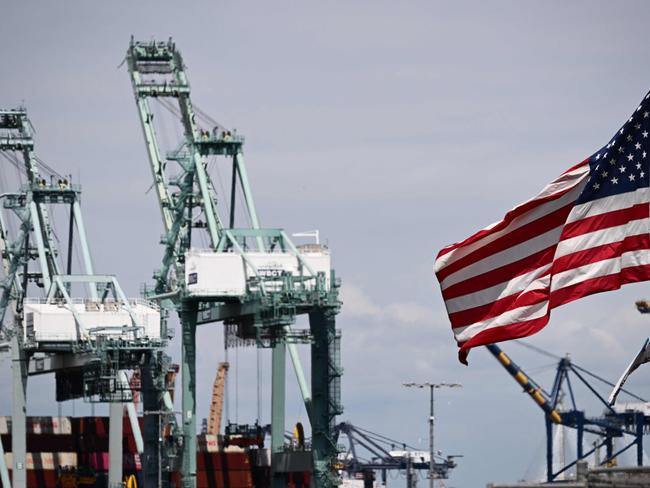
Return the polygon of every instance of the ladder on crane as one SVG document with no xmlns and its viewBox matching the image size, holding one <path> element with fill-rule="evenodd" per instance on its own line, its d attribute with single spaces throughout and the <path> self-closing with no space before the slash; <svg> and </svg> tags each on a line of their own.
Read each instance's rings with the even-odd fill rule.
<svg viewBox="0 0 650 488">
<path fill-rule="evenodd" d="M 314 252 L 298 249 L 283 230 L 261 228 L 243 158 L 244 138 L 206 117 L 192 103 L 183 58 L 173 42 L 137 42 L 132 39 L 126 57 L 164 229 L 162 266 L 154 275 L 155 285 L 149 296 L 179 313 L 182 330 L 182 408 L 183 442 L 182 477 L 184 488 L 196 487 L 196 327 L 203 323 L 222 322 L 235 328 L 238 336 L 255 341 L 259 347 L 272 347 L 272 433 L 271 437 L 273 486 L 286 485 L 286 474 L 280 471 L 284 450 L 285 359 L 287 350 L 293 363 L 312 428 L 315 485 L 320 488 L 337 486 L 335 417 L 343 411 L 340 402 L 340 339 L 335 327 L 335 317 L 339 310 L 338 289 L 340 284 L 330 266 L 329 252 L 320 245 Z M 154 117 L 153 105 L 172 112 L 180 122 L 183 136 L 178 145 L 164 149 L 157 135 L 158 118 Z M 226 184 L 231 194 L 217 195 L 209 163 L 223 166 L 223 159 L 230 160 L 231 178 Z M 295 347 L 299 343 L 311 344 L 311 392 L 304 377 Z M 291 327 L 297 315 L 309 315 L 309 331 L 294 331 Z M 207 249 L 197 249 L 196 242 L 207 241 Z M 210 123 L 207 127 L 198 122 L 202 117 Z M 236 227 L 243 220 L 248 220 L 248 226 Z"/>
</svg>

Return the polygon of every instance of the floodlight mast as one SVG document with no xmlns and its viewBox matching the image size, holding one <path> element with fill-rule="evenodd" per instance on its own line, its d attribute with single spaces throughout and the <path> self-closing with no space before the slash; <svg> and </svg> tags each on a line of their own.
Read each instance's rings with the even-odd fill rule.
<svg viewBox="0 0 650 488">
<path fill-rule="evenodd" d="M 341 413 L 340 396 L 339 336 L 335 328 L 335 317 L 340 307 L 338 296 L 339 283 L 330 267 L 329 251 L 322 248 L 308 255 L 297 248 L 283 230 L 261 228 L 243 158 L 243 137 L 214 123 L 207 130 L 199 125 L 181 55 L 173 42 L 136 42 L 132 38 L 126 57 L 164 227 L 162 267 L 154 274 L 155 285 L 149 296 L 179 313 L 182 330 L 182 413 L 183 435 L 182 480 L 184 488 L 196 487 L 196 327 L 203 323 L 222 322 L 235 327 L 239 337 L 256 341 L 257 347 L 272 347 L 272 469 L 274 486 L 283 486 L 286 481 L 278 470 L 284 451 L 285 357 L 289 351 L 312 428 L 315 485 L 319 487 L 335 486 L 338 482 L 335 466 L 337 451 L 334 429 L 335 416 Z M 157 139 L 152 105 L 155 101 L 177 115 L 183 127 L 184 137 L 177 147 L 163 154 Z M 217 196 L 207 165 L 208 159 L 218 156 L 232 159 L 231 195 L 220 195 L 230 206 L 227 218 L 220 218 Z M 311 393 L 306 382 L 295 347 L 299 343 L 311 343 Z M 301 333 L 290 328 L 298 314 L 309 315 L 310 329 Z M 191 244 L 200 231 L 207 236 L 209 250 L 196 250 Z M 236 228 L 236 207 L 241 208 L 250 226 Z M 220 281 L 225 277 L 232 279 L 227 286 Z M 284 264 L 277 268 L 278 255 Z M 201 281 L 212 275 L 211 283 Z M 238 189 L 243 197 L 236 198 Z"/>
<path fill-rule="evenodd" d="M 435 463 L 434 459 L 435 454 L 434 445 L 434 423 L 435 419 L 434 414 L 434 390 L 442 388 L 459 388 L 463 386 L 458 383 L 432 383 L 428 382 L 420 383 L 410 382 L 408 383 L 403 383 L 403 386 L 409 388 L 417 388 L 421 389 L 425 388 L 429 388 L 430 392 L 430 404 L 429 427 L 429 452 L 430 456 L 429 473 L 429 484 L 430 488 L 433 488 L 435 475 Z"/>
</svg>

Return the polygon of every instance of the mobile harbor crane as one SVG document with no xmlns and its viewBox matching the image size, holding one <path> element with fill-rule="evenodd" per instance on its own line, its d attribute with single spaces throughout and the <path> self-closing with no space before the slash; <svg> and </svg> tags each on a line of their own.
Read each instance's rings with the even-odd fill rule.
<svg viewBox="0 0 650 488">
<path fill-rule="evenodd" d="M 640 467 L 643 463 L 643 436 L 650 428 L 650 416 L 647 408 L 640 408 L 641 404 L 631 404 L 611 405 L 587 380 L 587 375 L 613 387 L 613 384 L 575 364 L 567 357 L 559 358 L 552 390 L 548 393 L 534 381 L 496 344 L 485 346 L 490 352 L 544 412 L 546 429 L 547 473 L 547 481 L 551 482 L 570 469 L 579 461 L 586 458 L 604 446 L 607 454 L 600 464 L 604 466 L 613 461 L 622 453 L 632 447 L 636 447 L 636 461 Z M 553 467 L 553 424 L 562 425 L 577 430 L 577 458 L 555 471 Z M 584 410 L 579 410 L 576 403 L 575 392 L 570 373 L 576 377 L 596 398 L 603 406 L 605 410 L 600 417 L 586 417 Z M 590 450 L 584 451 L 584 433 L 596 435 L 598 439 Z M 630 436 L 633 440 L 626 440 L 623 446 L 615 452 L 614 445 L 614 438 L 624 439 L 624 435 Z M 560 408 L 560 401 L 566 393 L 571 402 L 571 408 L 566 409 Z M 621 390 L 641 402 L 646 401 L 626 390 Z"/>
<path fill-rule="evenodd" d="M 338 296 L 339 282 L 331 269 L 329 250 L 319 245 L 298 249 L 283 230 L 261 228 L 243 157 L 243 137 L 221 126 L 193 106 L 183 58 L 173 42 L 137 42 L 132 39 L 126 57 L 164 228 L 162 267 L 154 274 L 155 284 L 147 296 L 179 314 L 182 331 L 182 483 L 185 488 L 196 487 L 196 326 L 221 321 L 241 338 L 255 341 L 257 347 L 272 347 L 272 460 L 272 486 L 286 485 L 284 436 L 285 426 L 285 357 L 289 351 L 311 425 L 314 484 L 318 487 L 332 487 L 339 483 L 334 467 L 337 455 L 335 417 L 343 411 L 340 402 L 340 339 L 335 328 L 335 317 L 340 307 Z M 157 135 L 163 131 L 158 117 L 154 119 L 153 106 L 175 113 L 183 134 L 177 146 L 165 148 Z M 301 343 L 311 344 L 311 391 L 305 379 L 295 346 Z M 295 329 L 291 327 L 298 315 L 309 315 L 309 329 Z M 213 172 L 231 170 L 230 182 L 223 182 Z M 215 182 L 229 188 L 229 194 L 216 194 Z"/>
<path fill-rule="evenodd" d="M 25 181 L 16 192 L 2 188 L 0 215 L 0 248 L 4 273 L 0 282 L 0 325 L 5 347 L 11 350 L 13 377 L 12 452 L 13 488 L 24 488 L 26 484 L 26 397 L 28 376 L 54 372 L 56 379 L 56 396 L 58 401 L 80 398 L 90 402 L 110 402 L 110 455 L 109 482 L 114 486 L 122 482 L 122 426 L 123 404 L 132 398 L 125 372 L 139 367 L 142 372 L 145 409 L 157 411 L 165 393 L 163 384 L 158 381 L 167 359 L 162 350 L 167 340 L 160 326 L 161 312 L 154 303 L 138 299 L 128 299 L 114 276 L 95 273 L 80 207 L 81 188 L 45 164 L 34 153 L 33 129 L 24 109 L 0 110 L 0 155 L 17 169 L 20 180 Z M 137 435 L 139 428 L 133 404 L 128 408 L 139 452 L 144 453 L 145 463 L 158 457 L 158 418 L 154 415 L 144 417 L 144 441 Z M 65 251 L 60 250 L 53 223 L 55 215 L 66 220 L 67 241 Z M 4 487 L 10 487 L 4 457 L 0 455 L 0 471 Z M 75 250 L 79 249 L 79 265 L 73 267 Z M 50 175 L 42 176 L 39 168 L 45 169 Z M 4 170 L 4 182 L 9 172 Z"/>
</svg>

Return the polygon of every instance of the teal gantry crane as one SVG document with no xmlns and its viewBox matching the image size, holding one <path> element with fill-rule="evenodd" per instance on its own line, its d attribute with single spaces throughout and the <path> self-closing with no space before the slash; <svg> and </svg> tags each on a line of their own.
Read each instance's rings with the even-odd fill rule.
<svg viewBox="0 0 650 488">
<path fill-rule="evenodd" d="M 222 322 L 236 331 L 237 337 L 256 341 L 257 347 L 272 347 L 272 486 L 286 486 L 284 439 L 285 363 L 288 349 L 311 424 L 314 480 L 317 487 L 330 487 L 339 484 L 335 468 L 337 452 L 335 417 L 343 411 L 340 402 L 340 338 L 335 328 L 335 317 L 340 307 L 338 296 L 339 282 L 331 268 L 329 252 L 318 244 L 297 248 L 283 229 L 261 228 L 243 158 L 244 138 L 221 126 L 193 106 L 183 60 L 174 42 L 135 42 L 132 38 L 126 57 L 164 227 L 162 268 L 154 274 L 155 286 L 147 296 L 178 312 L 182 329 L 182 417 L 183 439 L 182 475 L 183 487 L 196 487 L 196 326 L 212 322 Z M 154 103 L 171 112 L 181 121 L 182 137 L 178 144 L 163 154 L 153 109 Z M 299 343 L 309 343 L 311 347 L 311 391 L 305 379 L 295 347 Z M 214 184 L 217 180 L 209 170 L 225 166 L 230 169 L 229 194 L 217 194 Z M 309 316 L 309 330 L 291 329 L 296 317 L 302 314 Z M 208 120 L 209 126 L 202 125 L 198 119 Z"/>
<path fill-rule="evenodd" d="M 109 482 L 114 485 L 122 482 L 122 415 L 125 402 L 135 431 L 138 450 L 145 455 L 145 465 L 157 468 L 160 418 L 156 415 L 145 416 L 144 443 L 140 434 L 134 407 L 129 403 L 132 397 L 125 371 L 140 368 L 143 378 L 142 392 L 145 410 L 160 411 L 165 395 L 164 375 L 168 358 L 162 353 L 167 339 L 161 329 L 161 310 L 154 303 L 126 297 L 114 275 L 95 274 L 80 206 L 81 187 L 48 166 L 34 154 L 33 130 L 24 108 L 0 111 L 0 155 L 18 170 L 18 177 L 23 183 L 17 191 L 4 190 L 0 197 L 0 248 L 3 270 L 0 286 L 0 331 L 6 348 L 11 349 L 13 377 L 12 458 L 13 488 L 26 487 L 26 390 L 28 375 L 54 373 L 56 378 L 56 396 L 58 401 L 83 398 L 88 402 L 110 402 L 110 455 Z M 65 227 L 67 242 L 55 233 L 54 216 L 67 221 Z M 3 171 L 2 183 L 6 183 L 9 171 Z M 46 177 L 40 173 L 40 168 L 50 174 Z M 75 266 L 75 254 L 80 264 Z"/>
</svg>

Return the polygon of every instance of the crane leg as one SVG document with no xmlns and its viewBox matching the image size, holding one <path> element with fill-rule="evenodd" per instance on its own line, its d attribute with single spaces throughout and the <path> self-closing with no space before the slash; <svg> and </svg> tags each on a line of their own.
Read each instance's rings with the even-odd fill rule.
<svg viewBox="0 0 650 488">
<path fill-rule="evenodd" d="M 552 482 L 554 478 L 553 473 L 553 425 L 549 417 L 545 416 L 546 429 L 546 433 L 547 469 L 547 482 Z"/>
<path fill-rule="evenodd" d="M 286 345 L 283 339 L 279 339 L 272 349 L 272 397 L 271 448 L 272 488 L 282 488 L 286 486 L 286 481 L 283 475 L 275 471 L 277 465 L 276 460 L 278 455 L 284 451 L 285 411 L 286 367 Z"/>
<path fill-rule="evenodd" d="M 196 336 L 197 304 L 190 302 L 183 302 L 181 314 L 182 340 L 182 430 L 183 434 L 182 469 L 182 488 L 196 488 L 196 366 Z"/>
<path fill-rule="evenodd" d="M 12 451 L 13 459 L 12 468 L 13 488 L 26 488 L 26 398 L 27 376 L 25 353 L 22 347 L 22 339 L 19 335 L 23 329 L 20 326 L 12 338 L 13 402 L 12 425 Z"/>
<path fill-rule="evenodd" d="M 160 411 L 162 408 L 162 393 L 159 385 L 157 386 L 154 378 L 162 376 L 156 363 L 156 357 L 152 355 L 148 355 L 145 364 L 140 368 L 141 374 L 141 386 L 143 407 L 144 441 L 144 462 L 142 466 L 143 474 L 143 482 L 144 488 L 158 488 L 161 481 L 159 477 L 160 473 L 160 440 L 161 435 L 160 428 Z"/>
<path fill-rule="evenodd" d="M 606 434 L 606 449 L 607 463 L 611 463 L 613 459 L 613 451 L 614 453 L 613 444 L 613 438 L 609 430 Z"/>
<path fill-rule="evenodd" d="M 644 424 L 644 415 L 640 412 L 636 414 L 635 423 L 636 421 L 636 430 L 637 466 L 643 466 L 643 446 Z"/>
<path fill-rule="evenodd" d="M 309 313 L 310 330 L 313 338 L 311 354 L 312 361 L 311 376 L 313 401 L 311 406 L 312 444 L 314 463 L 314 478 L 316 487 L 321 488 L 335 487 L 338 483 L 333 467 L 337 454 L 336 440 L 333 430 L 336 415 L 342 413 L 340 406 L 340 374 L 339 339 L 336 334 L 335 321 L 336 308 L 320 307 Z"/>
<path fill-rule="evenodd" d="M 109 463 L 108 484 L 109 488 L 116 488 L 120 486 L 122 481 L 123 461 L 122 454 L 123 456 L 123 412 L 124 404 L 120 402 L 111 402 L 109 405 Z"/>
</svg>

